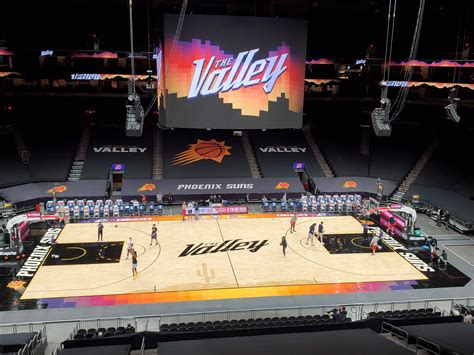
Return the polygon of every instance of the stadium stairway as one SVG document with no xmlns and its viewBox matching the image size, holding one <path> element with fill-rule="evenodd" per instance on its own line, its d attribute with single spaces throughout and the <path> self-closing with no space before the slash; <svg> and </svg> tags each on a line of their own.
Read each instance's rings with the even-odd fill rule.
<svg viewBox="0 0 474 355">
<path fill-rule="evenodd" d="M 80 179 L 84 165 L 84 163 L 90 140 L 91 132 L 90 127 L 84 127 L 79 143 L 77 147 L 69 174 L 68 181 L 76 181 L 80 180 Z"/>
<path fill-rule="evenodd" d="M 314 155 L 326 177 L 333 177 L 335 176 L 332 170 L 327 162 L 318 146 L 314 140 L 310 130 L 310 127 L 311 126 L 307 125 L 303 127 L 303 132 L 306 140 Z"/>
<path fill-rule="evenodd" d="M 153 145 L 152 176 L 153 180 L 159 180 L 163 179 L 163 167 L 164 165 L 163 160 L 163 135 L 161 129 L 155 126 L 153 136 Z"/>
<path fill-rule="evenodd" d="M 418 177 L 435 150 L 439 143 L 439 139 L 436 137 L 428 146 L 422 154 L 416 163 L 413 167 L 407 174 L 398 187 L 394 191 L 390 199 L 394 201 L 401 201 L 404 197 L 407 192 L 410 188 L 415 182 Z"/>
<path fill-rule="evenodd" d="M 242 143 L 247 159 L 251 173 L 252 178 L 262 178 L 262 174 L 251 143 L 249 138 L 246 132 L 244 130 L 242 133 Z"/>
<path fill-rule="evenodd" d="M 20 158 L 24 163 L 28 163 L 30 160 L 31 154 L 24 141 L 22 132 L 21 131 L 18 127 L 15 127 L 13 131 L 14 136 L 14 140 L 17 151 Z"/>
</svg>

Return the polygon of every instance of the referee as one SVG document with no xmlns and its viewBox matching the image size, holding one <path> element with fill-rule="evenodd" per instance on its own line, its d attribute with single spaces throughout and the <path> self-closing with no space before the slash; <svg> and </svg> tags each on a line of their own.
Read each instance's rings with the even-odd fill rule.
<svg viewBox="0 0 474 355">
<path fill-rule="evenodd" d="M 104 227 L 102 223 L 100 222 L 99 221 L 98 228 L 98 241 L 103 241 L 103 231 Z"/>
</svg>

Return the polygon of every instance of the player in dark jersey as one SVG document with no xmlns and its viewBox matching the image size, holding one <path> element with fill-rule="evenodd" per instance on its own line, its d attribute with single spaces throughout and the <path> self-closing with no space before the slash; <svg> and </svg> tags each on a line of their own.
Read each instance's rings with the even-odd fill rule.
<svg viewBox="0 0 474 355">
<path fill-rule="evenodd" d="M 151 235 L 150 247 L 152 245 L 153 241 L 153 239 L 156 243 L 156 245 L 158 245 L 157 236 L 157 228 L 155 224 L 153 224 Z"/>
<path fill-rule="evenodd" d="M 99 223 L 97 227 L 98 227 L 98 241 L 103 241 L 103 231 L 104 227 L 102 223 Z"/>
<path fill-rule="evenodd" d="M 315 223 L 314 223 L 310 226 L 309 230 L 308 235 L 306 242 L 306 244 L 307 246 L 309 241 L 310 241 L 312 246 L 314 246 L 314 235 L 317 224 Z"/>
<path fill-rule="evenodd" d="M 287 237 L 283 236 L 280 244 L 282 247 L 283 256 L 286 257 L 286 249 L 288 245 L 287 240 L 286 242 L 286 238 Z"/>
<path fill-rule="evenodd" d="M 134 278 L 137 276 L 138 276 L 137 267 L 137 253 L 134 249 L 132 252 L 132 274 Z"/>
</svg>

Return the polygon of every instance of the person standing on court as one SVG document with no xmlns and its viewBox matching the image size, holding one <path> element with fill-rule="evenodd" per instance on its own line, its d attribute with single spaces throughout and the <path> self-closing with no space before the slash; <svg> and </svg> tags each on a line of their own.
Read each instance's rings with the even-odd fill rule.
<svg viewBox="0 0 474 355">
<path fill-rule="evenodd" d="M 297 221 L 297 217 L 296 213 L 293 213 L 290 219 L 290 233 L 296 232 L 295 227 Z"/>
<path fill-rule="evenodd" d="M 127 253 L 126 258 L 127 260 L 129 256 L 134 250 L 134 243 L 131 236 L 130 238 L 129 236 L 129 239 L 127 243 Z"/>
<path fill-rule="evenodd" d="M 318 227 L 318 238 L 322 245 L 324 245 L 323 239 L 324 231 L 323 221 L 321 221 Z"/>
<path fill-rule="evenodd" d="M 52 237 L 51 240 L 51 256 L 52 258 L 56 258 L 57 257 L 56 250 L 57 243 L 56 242 L 57 237 Z"/>
<path fill-rule="evenodd" d="M 313 243 L 314 237 L 314 235 L 316 227 L 316 223 L 314 223 L 310 226 L 308 236 L 306 241 L 306 245 L 308 245 L 308 241 L 311 241 L 311 245 L 314 246 L 314 241 Z"/>
<path fill-rule="evenodd" d="M 370 246 L 372 250 L 372 255 L 375 255 L 375 252 L 378 247 L 378 243 L 380 239 L 381 238 L 377 235 L 375 233 L 370 243 Z M 380 234 L 381 236 L 383 232 L 381 230 Z"/>
<path fill-rule="evenodd" d="M 134 249 L 132 252 L 132 274 L 134 278 L 137 276 L 138 276 L 137 267 L 137 253 Z"/>
<path fill-rule="evenodd" d="M 444 215 L 446 230 L 449 230 L 449 226 L 450 214 L 448 210 L 446 210 L 445 212 L 444 210 Z"/>
<path fill-rule="evenodd" d="M 103 241 L 103 231 L 104 227 L 102 223 L 100 222 L 99 221 L 98 228 L 98 241 Z"/>
<path fill-rule="evenodd" d="M 193 205 L 194 214 L 195 218 L 195 220 L 199 220 L 199 206 L 197 202 L 196 201 Z"/>
<path fill-rule="evenodd" d="M 155 224 L 153 224 L 151 235 L 150 247 L 152 245 L 153 241 L 153 239 L 156 243 L 156 245 L 158 245 L 157 236 L 157 228 Z"/>
<path fill-rule="evenodd" d="M 364 239 L 368 245 L 370 243 L 368 229 L 368 224 L 366 220 L 363 226 L 363 233 Z"/>
<path fill-rule="evenodd" d="M 443 249 L 441 254 L 438 259 L 438 264 L 439 266 L 442 261 L 446 267 L 447 265 L 447 254 L 445 250 Z"/>
<path fill-rule="evenodd" d="M 441 227 L 442 221 L 442 211 L 440 207 L 437 212 L 436 221 L 436 223 L 437 227 Z"/>
<path fill-rule="evenodd" d="M 282 246 L 283 256 L 286 257 L 286 249 L 288 245 L 286 239 L 285 235 L 284 237 L 283 235 L 280 245 Z"/>
<path fill-rule="evenodd" d="M 157 203 L 159 204 L 163 204 L 163 195 L 160 193 L 159 192 L 156 196 Z"/>
<path fill-rule="evenodd" d="M 186 201 L 183 201 L 182 208 L 182 220 L 185 221 L 185 220 L 187 205 Z"/>
</svg>

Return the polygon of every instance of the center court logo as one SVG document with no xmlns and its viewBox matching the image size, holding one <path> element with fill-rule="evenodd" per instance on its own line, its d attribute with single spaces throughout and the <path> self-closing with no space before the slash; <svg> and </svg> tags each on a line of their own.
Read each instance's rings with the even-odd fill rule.
<svg viewBox="0 0 474 355">
<path fill-rule="evenodd" d="M 229 151 L 233 147 L 225 145 L 225 141 L 220 142 L 214 139 L 207 141 L 198 139 L 196 144 L 190 144 L 188 149 L 180 153 L 176 154 L 171 165 L 185 165 L 189 164 L 194 163 L 201 160 L 211 160 L 216 162 L 220 164 L 225 156 L 232 155 Z"/>
<path fill-rule="evenodd" d="M 263 247 L 269 244 L 268 240 L 256 241 L 250 241 L 246 242 L 239 239 L 232 240 L 226 240 L 221 243 L 209 243 L 189 244 L 185 248 L 178 257 L 192 256 L 209 254 L 213 254 L 221 252 L 244 250 L 248 250 L 250 252 L 255 253 Z"/>
</svg>

